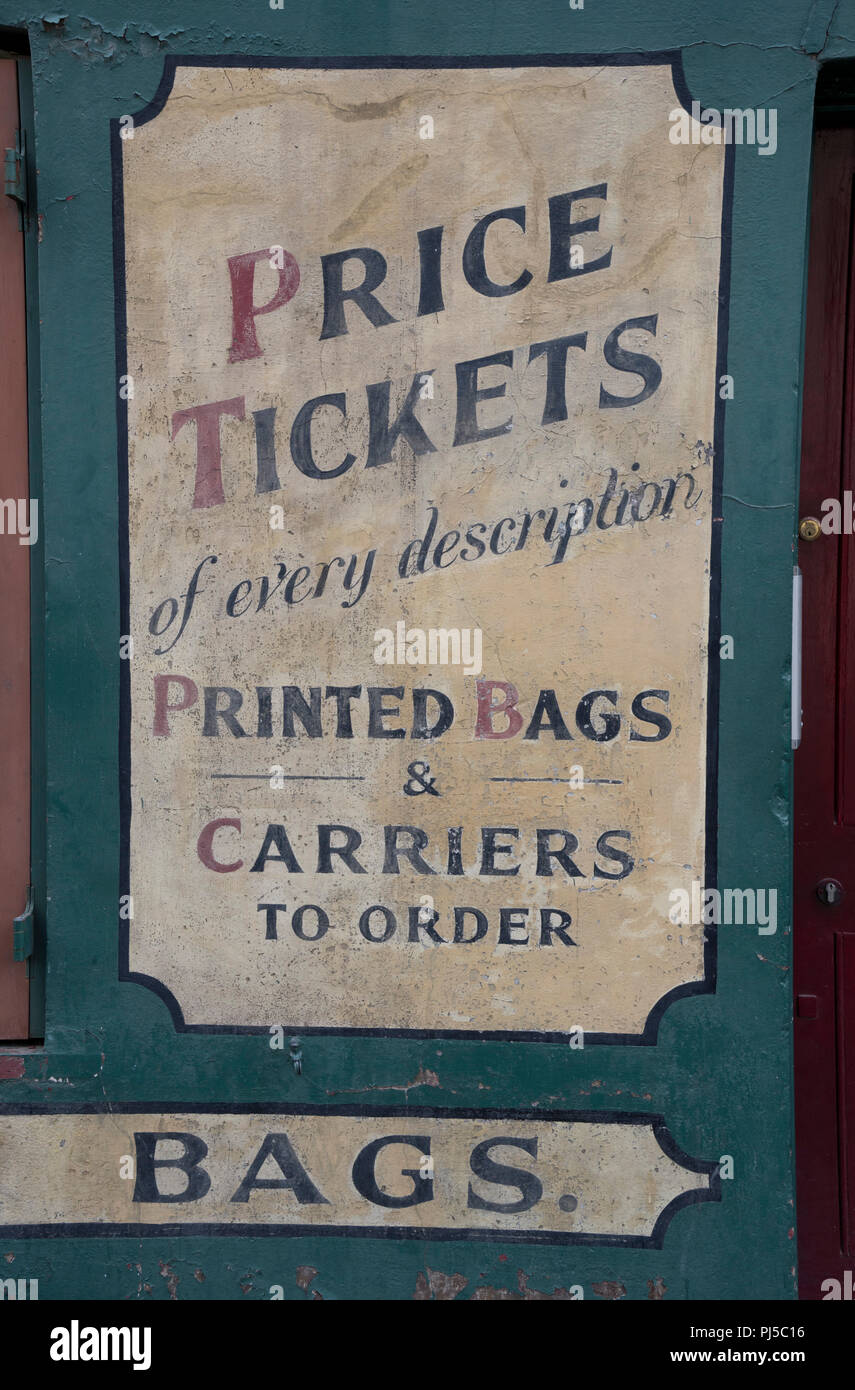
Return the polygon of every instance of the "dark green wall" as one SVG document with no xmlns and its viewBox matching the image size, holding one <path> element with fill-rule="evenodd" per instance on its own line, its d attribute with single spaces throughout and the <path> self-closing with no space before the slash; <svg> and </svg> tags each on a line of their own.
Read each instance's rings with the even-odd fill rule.
<svg viewBox="0 0 855 1390">
<path fill-rule="evenodd" d="M 736 1177 L 723 1183 L 722 1202 L 688 1207 L 673 1219 L 662 1250 L 527 1246 L 449 1244 L 337 1239 L 110 1239 L 14 1242 L 15 1269 L 40 1280 L 40 1297 L 133 1297 L 146 1284 L 156 1299 L 170 1296 L 160 1261 L 180 1276 L 178 1297 L 265 1297 L 272 1283 L 299 1299 L 295 1267 L 313 1264 L 323 1298 L 410 1298 L 425 1267 L 466 1276 L 465 1300 L 479 1283 L 515 1287 L 518 1267 L 537 1290 L 575 1283 L 620 1282 L 631 1300 L 648 1298 L 648 1281 L 662 1279 L 669 1299 L 792 1298 L 795 1286 L 790 993 L 791 758 L 789 740 L 790 601 L 797 474 L 805 251 L 814 91 L 820 61 L 855 54 L 855 1 L 740 0 L 709 7 L 659 0 L 590 0 L 578 11 L 562 0 L 486 0 L 464 7 L 446 0 L 289 0 L 283 12 L 262 1 L 137 0 L 134 19 L 118 0 L 94 0 L 86 18 L 52 9 L 36 13 L 2 0 L 0 23 L 28 28 L 32 54 L 41 239 L 38 254 L 44 500 L 41 551 L 46 568 L 47 1038 L 26 1056 L 24 1078 L 0 1083 L 0 1102 L 211 1101 L 329 1102 L 335 1092 L 380 1104 L 647 1110 L 663 1114 L 678 1145 L 706 1160 L 733 1155 Z M 117 769 L 119 591 L 117 533 L 116 407 L 109 121 L 146 105 L 158 86 L 166 53 L 297 56 L 601 53 L 679 49 L 692 96 L 713 107 L 777 107 L 779 148 L 772 158 L 744 146 L 736 150 L 728 369 L 736 394 L 726 408 L 721 630 L 735 637 L 736 659 L 721 664 L 719 881 L 778 887 L 779 933 L 720 932 L 717 994 L 683 999 L 666 1010 L 656 1047 L 593 1047 L 312 1037 L 305 1041 L 302 1076 L 261 1036 L 175 1035 L 163 1004 L 143 987 L 117 983 L 118 810 Z M 438 1073 L 441 1088 L 404 1088 L 422 1067 Z"/>
</svg>

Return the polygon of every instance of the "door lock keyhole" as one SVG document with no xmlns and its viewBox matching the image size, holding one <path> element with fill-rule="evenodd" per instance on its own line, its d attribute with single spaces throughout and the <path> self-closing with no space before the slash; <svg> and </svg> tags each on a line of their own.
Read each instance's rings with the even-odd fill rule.
<svg viewBox="0 0 855 1390">
<path fill-rule="evenodd" d="M 828 906 L 837 906 L 845 895 L 842 885 L 836 880 L 832 878 L 827 878 L 820 881 L 816 887 L 817 898 Z"/>
</svg>

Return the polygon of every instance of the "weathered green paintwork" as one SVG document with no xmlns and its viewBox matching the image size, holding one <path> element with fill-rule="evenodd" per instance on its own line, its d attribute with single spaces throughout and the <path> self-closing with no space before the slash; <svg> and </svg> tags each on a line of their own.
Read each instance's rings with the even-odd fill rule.
<svg viewBox="0 0 855 1390">
<path fill-rule="evenodd" d="M 38 246 L 43 523 L 46 744 L 47 878 L 38 885 L 48 931 L 45 1047 L 25 1050 L 25 1076 L 0 1085 L 0 1102 L 288 1101 L 647 1110 L 663 1114 L 678 1145 L 704 1159 L 732 1155 L 736 1172 L 718 1203 L 689 1207 L 674 1218 L 661 1251 L 337 1239 L 110 1239 L 13 1241 L 4 1273 L 38 1278 L 41 1298 L 265 1298 L 276 1283 L 292 1298 L 312 1297 L 296 1286 L 297 1265 L 314 1265 L 323 1298 L 411 1298 L 425 1268 L 464 1275 L 463 1300 L 481 1283 L 515 1289 L 520 1268 L 534 1290 L 581 1284 L 617 1281 L 631 1300 L 650 1297 L 650 1281 L 663 1281 L 668 1299 L 793 1298 L 795 1288 L 790 991 L 791 756 L 789 745 L 790 602 L 799 439 L 799 390 L 814 85 L 820 61 L 855 55 L 855 0 L 749 0 L 704 8 L 679 1 L 590 0 L 578 11 L 563 1 L 479 0 L 465 8 L 446 0 L 291 0 L 282 12 L 259 0 L 238 6 L 217 0 L 139 0 L 132 20 L 124 3 L 100 0 L 82 16 L 56 9 L 33 10 L 2 0 L 0 24 L 27 27 L 31 43 L 41 240 Z M 299 56 L 599 53 L 680 48 L 691 95 L 714 107 L 776 106 L 778 153 L 762 158 L 751 146 L 736 149 L 728 368 L 736 395 L 726 408 L 721 631 L 735 637 L 736 659 L 721 664 L 719 881 L 778 886 L 779 932 L 768 938 L 738 927 L 720 932 L 717 994 L 679 1000 L 664 1015 L 657 1046 L 571 1049 L 543 1044 L 329 1038 L 304 1039 L 302 1076 L 260 1036 L 174 1035 L 163 1003 L 138 985 L 117 983 L 119 610 L 110 144 L 109 120 L 144 106 L 156 90 L 166 53 Z M 422 1068 L 437 1074 L 440 1086 L 411 1085 Z"/>
</svg>

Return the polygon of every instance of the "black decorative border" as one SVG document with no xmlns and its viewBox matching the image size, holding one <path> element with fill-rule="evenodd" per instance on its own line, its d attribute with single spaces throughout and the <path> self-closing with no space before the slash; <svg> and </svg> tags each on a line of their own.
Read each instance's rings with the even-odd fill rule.
<svg viewBox="0 0 855 1390">
<path fill-rule="evenodd" d="M 133 118 L 135 127 L 151 122 L 162 111 L 171 92 L 178 67 L 338 69 L 433 69 L 566 66 L 605 67 L 669 66 L 677 99 L 691 113 L 692 99 L 683 70 L 681 49 L 632 53 L 389 57 L 290 58 L 249 55 L 166 55 L 161 80 L 152 100 Z M 723 186 L 714 429 L 707 702 L 705 888 L 717 885 L 718 748 L 722 492 L 725 404 L 716 387 L 727 363 L 735 147 L 726 142 Z M 111 119 L 111 139 L 116 361 L 117 379 L 127 374 L 127 336 L 123 174 L 120 120 Z M 661 1018 L 675 1000 L 715 992 L 717 976 L 717 928 L 713 923 L 705 928 L 703 979 L 681 984 L 660 998 L 649 1013 L 642 1033 L 585 1032 L 585 1046 L 608 1045 L 656 1046 Z M 571 1033 L 554 1031 L 387 1029 L 293 1026 L 300 1035 L 567 1043 Z M 119 981 L 140 984 L 155 993 L 165 1004 L 177 1033 L 266 1035 L 268 1025 L 227 1025 L 187 1024 L 177 998 L 160 979 L 130 970 L 130 921 L 119 918 Z M 120 802 L 120 897 L 130 892 L 131 771 L 130 766 L 130 674 L 128 661 L 120 660 L 119 780 Z M 128 491 L 128 403 L 117 396 L 120 606 L 121 635 L 130 631 Z"/>
<path fill-rule="evenodd" d="M 130 1238 L 199 1236 L 304 1237 L 329 1236 L 420 1241 L 480 1241 L 516 1244 L 603 1246 L 662 1249 L 666 1231 L 676 1213 L 687 1207 L 722 1199 L 719 1162 L 692 1158 L 675 1143 L 662 1115 L 639 1112 L 610 1111 L 545 1111 L 414 1106 L 330 1105 L 282 1103 L 124 1102 L 45 1105 L 27 1104 L 3 1106 L 3 1116 L 142 1114 L 252 1115 L 387 1118 L 396 1123 L 402 1118 L 433 1120 L 458 1119 L 506 1120 L 529 1125 L 562 1123 L 646 1126 L 651 1128 L 664 1154 L 686 1171 L 709 1175 L 709 1185 L 684 1191 L 662 1209 L 649 1236 L 534 1230 L 490 1230 L 471 1228 L 294 1224 L 200 1222 L 146 1223 L 66 1222 L 0 1225 L 0 1236 L 7 1238 L 126 1237 Z"/>
</svg>

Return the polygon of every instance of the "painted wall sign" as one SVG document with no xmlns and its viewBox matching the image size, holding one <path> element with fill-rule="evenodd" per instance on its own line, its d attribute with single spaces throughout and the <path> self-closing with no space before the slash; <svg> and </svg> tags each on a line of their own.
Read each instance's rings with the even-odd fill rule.
<svg viewBox="0 0 855 1390">
<path fill-rule="evenodd" d="M 155 104 L 115 133 L 121 462 L 126 511 L 124 708 L 122 973 L 161 992 L 178 1027 L 559 1039 L 651 1042 L 666 996 L 711 988 L 713 957 L 703 926 L 670 921 L 671 892 L 713 880 L 718 472 L 717 365 L 723 350 L 725 151 L 720 144 L 673 144 L 669 113 L 691 102 L 669 60 L 637 57 L 528 65 L 288 67 L 251 60 L 170 61 Z"/>
<path fill-rule="evenodd" d="M 0 1115 L 0 1158 L 9 1179 L 0 1198 L 0 1231 L 3 1235 L 134 1234 L 228 1233 L 262 1235 L 325 1234 L 476 1239 L 661 1247 L 668 1222 L 684 1205 L 720 1199 L 717 1164 L 691 1159 L 676 1147 L 661 1118 L 647 1114 L 542 1114 L 414 1109 L 385 1111 L 378 1107 L 222 1106 L 158 1106 L 124 1103 L 116 1106 L 26 1107 Z"/>
</svg>

